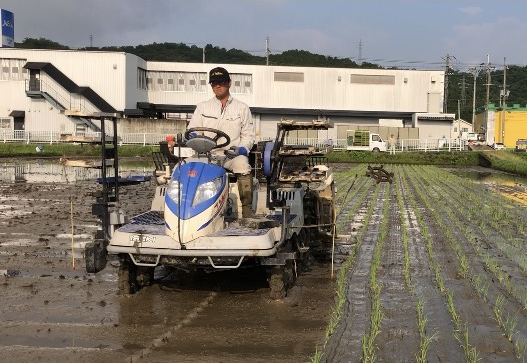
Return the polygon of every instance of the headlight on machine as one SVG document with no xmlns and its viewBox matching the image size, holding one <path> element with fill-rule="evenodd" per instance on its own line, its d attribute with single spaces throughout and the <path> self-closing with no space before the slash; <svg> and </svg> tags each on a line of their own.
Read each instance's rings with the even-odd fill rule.
<svg viewBox="0 0 527 363">
<path fill-rule="evenodd" d="M 169 184 L 166 192 L 169 196 L 171 200 L 178 204 L 179 204 L 179 197 L 180 183 L 176 180 L 172 180 Z"/>
<path fill-rule="evenodd" d="M 212 198 L 218 192 L 221 187 L 222 183 L 222 177 L 220 177 L 199 185 L 193 200 L 193 207 L 199 204 Z"/>
</svg>

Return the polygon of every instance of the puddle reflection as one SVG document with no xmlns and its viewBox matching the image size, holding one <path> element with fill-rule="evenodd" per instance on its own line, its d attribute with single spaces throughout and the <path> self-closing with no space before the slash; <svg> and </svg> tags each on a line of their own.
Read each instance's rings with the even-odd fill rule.
<svg viewBox="0 0 527 363">
<path fill-rule="evenodd" d="M 71 183 L 79 181 L 90 181 L 101 177 L 101 170 L 96 168 L 91 168 L 68 166 L 63 165 L 57 160 L 32 160 L 25 162 L 8 161 L 0 163 L 0 182 L 21 183 L 19 182 L 40 183 Z M 132 175 L 147 176 L 151 175 L 154 167 L 153 163 L 149 161 L 120 161 L 119 168 L 119 177 L 127 177 Z M 114 177 L 114 170 L 112 166 L 108 171 L 108 177 Z"/>
<path fill-rule="evenodd" d="M 508 173 L 486 168 L 482 167 L 472 166 L 470 167 L 444 167 L 443 169 L 460 177 L 474 181 L 479 183 L 490 184 L 492 183 L 510 185 L 520 185 L 527 186 L 527 178 Z"/>
<path fill-rule="evenodd" d="M 444 169 L 460 177 L 468 179 L 481 184 L 485 185 L 508 198 L 527 206 L 527 178 L 508 173 L 498 171 L 482 167 L 449 167 Z"/>
</svg>

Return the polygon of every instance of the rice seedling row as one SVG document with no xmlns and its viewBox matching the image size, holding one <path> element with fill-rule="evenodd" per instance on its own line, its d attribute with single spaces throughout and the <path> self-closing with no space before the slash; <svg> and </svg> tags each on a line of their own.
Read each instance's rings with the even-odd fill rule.
<svg viewBox="0 0 527 363">
<path fill-rule="evenodd" d="M 515 344 L 515 352 L 518 357 L 524 356 L 525 351 L 525 330 L 527 323 L 524 314 L 518 314 L 519 307 L 515 301 L 517 292 L 515 286 L 511 283 L 510 279 L 504 276 L 501 268 L 488 253 L 481 248 L 474 248 L 475 253 L 472 256 L 470 263 L 471 265 L 469 277 L 478 295 L 486 301 L 494 313 L 494 318 L 503 331 L 508 340 Z M 451 219 L 447 222 L 457 226 L 457 231 L 465 231 L 464 227 L 457 215 L 450 210 L 444 210 L 442 216 L 447 216 Z M 443 193 L 436 201 L 438 206 L 442 206 L 443 209 L 450 207 L 456 207 L 455 203 L 447 205 L 443 203 L 445 195 Z M 465 240 L 464 246 L 467 248 L 473 247 L 477 241 L 461 237 L 459 241 Z M 436 185 L 430 187 L 442 193 Z M 501 293 L 508 295 L 507 300 Z M 428 176 L 430 173 L 422 173 Z M 493 282 L 498 280 L 499 284 Z M 519 288 L 524 292 L 523 287 Z M 470 234 L 464 237 L 470 237 Z"/>
<path fill-rule="evenodd" d="M 343 361 L 360 361 L 362 349 L 362 336 L 369 328 L 369 317 L 371 309 L 371 304 L 369 286 L 369 274 L 373 256 L 374 245 L 376 241 L 382 214 L 383 202 L 379 195 L 381 187 L 377 185 L 362 206 L 366 211 L 364 221 L 364 226 L 355 237 L 356 244 L 354 249 L 355 253 L 349 261 L 348 270 L 343 277 L 346 288 L 339 299 L 343 301 L 340 311 L 339 324 L 328 338 L 328 348 L 323 355 L 323 361 L 328 362 L 336 361 L 336 357 Z"/>
<path fill-rule="evenodd" d="M 465 288 L 469 261 L 464 249 L 459 241 L 457 231 L 449 227 L 455 222 L 452 220 L 447 220 L 449 213 L 439 209 L 443 206 L 434 186 L 428 185 L 425 189 L 416 188 L 418 193 L 428 207 L 436 222 L 441 228 L 447 241 L 456 257 L 459 265 L 458 272 L 459 279 L 452 279 L 448 280 L 449 290 L 447 293 L 448 305 L 457 329 L 456 337 L 465 348 L 467 361 L 471 361 L 477 358 L 478 354 L 475 350 L 474 346 L 479 346 L 483 347 L 487 345 L 487 341 L 491 340 L 495 350 L 499 351 L 512 350 L 513 347 L 508 346 L 507 342 L 499 340 L 503 337 L 502 333 L 492 337 L 491 329 L 496 324 L 492 316 L 492 307 L 481 300 L 477 294 L 467 294 Z M 423 174 L 416 173 L 412 180 L 417 184 L 421 183 L 421 188 L 428 183 L 429 173 Z M 464 307 L 467 312 L 463 314 L 469 318 L 464 320 L 464 323 L 455 307 L 456 305 Z M 483 335 L 477 333 L 477 328 L 481 329 L 482 326 L 488 326 L 487 334 Z M 476 332 L 469 341 L 468 330 Z M 423 193 L 423 190 L 429 191 L 429 193 Z M 472 304 L 467 302 L 472 300 Z"/>
<path fill-rule="evenodd" d="M 527 327 L 525 286 L 527 261 L 524 251 L 525 229 L 514 224 L 527 221 L 527 209 L 515 206 L 514 202 L 471 182 L 467 182 L 436 167 L 418 166 L 389 166 L 395 173 L 394 184 L 376 183 L 362 175 L 360 167 L 336 171 L 337 207 L 341 212 L 337 221 L 338 234 L 347 237 L 348 250 L 341 250 L 337 280 L 337 300 L 326 334 L 326 343 L 317 349 L 313 362 L 433 362 L 524 361 L 527 342 L 524 331 Z"/>
</svg>

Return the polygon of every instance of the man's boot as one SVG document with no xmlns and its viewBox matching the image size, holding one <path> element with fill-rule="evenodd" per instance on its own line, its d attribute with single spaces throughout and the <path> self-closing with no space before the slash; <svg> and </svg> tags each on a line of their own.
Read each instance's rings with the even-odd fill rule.
<svg viewBox="0 0 527 363">
<path fill-rule="evenodd" d="M 252 175 L 238 175 L 238 188 L 241 202 L 242 206 L 242 218 L 254 218 L 254 214 L 252 210 L 253 190 L 253 180 Z"/>
</svg>

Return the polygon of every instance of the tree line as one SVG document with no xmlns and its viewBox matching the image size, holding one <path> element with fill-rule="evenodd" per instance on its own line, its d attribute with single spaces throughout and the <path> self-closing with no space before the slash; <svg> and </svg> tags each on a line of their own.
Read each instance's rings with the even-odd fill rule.
<svg viewBox="0 0 527 363">
<path fill-rule="evenodd" d="M 294 49 L 285 51 L 279 54 L 271 54 L 267 57 L 254 55 L 242 50 L 222 48 L 208 44 L 204 47 L 180 43 L 154 43 L 146 45 L 126 46 L 90 47 L 76 49 L 84 51 L 110 51 L 130 53 L 148 61 L 202 63 L 204 54 L 207 63 L 239 64 L 287 66 L 375 69 L 386 69 L 378 64 L 366 62 L 358 63 L 348 58 L 335 57 L 316 54 L 307 51 Z M 474 75 L 469 71 L 463 71 L 450 68 L 446 74 L 448 81 L 446 111 L 458 115 L 458 109 L 462 119 L 471 122 L 474 93 Z M 507 89 L 510 93 L 507 99 L 507 107 L 517 103 L 522 107 L 527 107 L 527 66 L 512 65 L 507 67 L 506 76 Z M 489 103 L 494 103 L 498 108 L 503 100 L 499 93 L 503 90 L 504 74 L 503 69 L 495 69 L 490 72 Z M 69 47 L 45 38 L 25 38 L 21 43 L 15 43 L 15 47 L 29 49 L 46 49 L 69 50 Z M 476 112 L 481 112 L 486 107 L 487 73 L 482 69 L 476 80 Z M 398 69 L 396 66 L 388 69 Z"/>
</svg>

